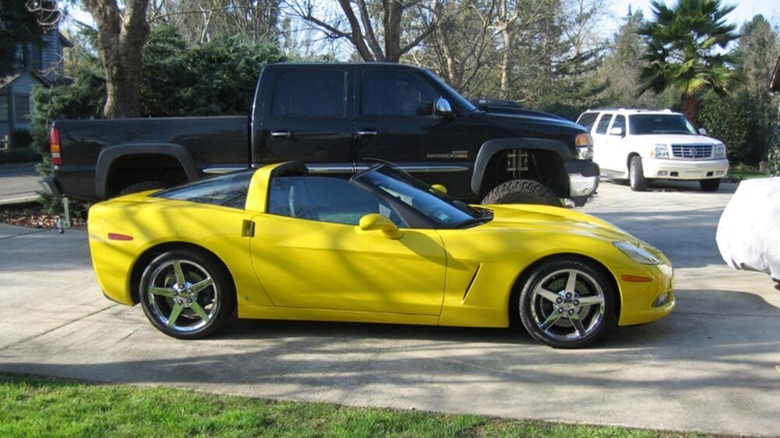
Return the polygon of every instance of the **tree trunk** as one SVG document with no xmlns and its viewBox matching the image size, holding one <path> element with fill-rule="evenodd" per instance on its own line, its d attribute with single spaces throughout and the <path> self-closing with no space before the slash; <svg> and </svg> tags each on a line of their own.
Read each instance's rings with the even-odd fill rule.
<svg viewBox="0 0 780 438">
<path fill-rule="evenodd" d="M 682 112 L 693 126 L 698 129 L 697 110 L 697 97 L 695 93 L 684 93 L 681 97 L 681 104 Z"/>
<path fill-rule="evenodd" d="M 140 116 L 140 89 L 142 73 L 142 62 L 143 48 L 151 29 L 146 19 L 146 11 L 150 0 L 126 0 L 124 15 L 115 0 L 84 0 L 83 4 L 92 15 L 98 27 L 98 46 L 104 65 L 106 80 L 107 97 L 104 112 L 105 118 L 123 118 Z"/>
</svg>

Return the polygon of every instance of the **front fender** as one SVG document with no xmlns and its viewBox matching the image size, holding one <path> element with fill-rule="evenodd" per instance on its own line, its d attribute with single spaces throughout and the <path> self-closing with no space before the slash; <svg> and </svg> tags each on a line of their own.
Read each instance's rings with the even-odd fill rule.
<svg viewBox="0 0 780 438">
<path fill-rule="evenodd" d="M 474 170 L 471 181 L 471 189 L 476 194 L 481 193 L 482 183 L 490 161 L 493 156 L 500 152 L 513 149 L 536 150 L 542 150 L 554 152 L 561 157 L 562 161 L 567 162 L 574 159 L 572 152 L 568 146 L 562 141 L 538 138 L 502 138 L 487 141 L 481 146 L 476 158 L 474 165 Z"/>
</svg>

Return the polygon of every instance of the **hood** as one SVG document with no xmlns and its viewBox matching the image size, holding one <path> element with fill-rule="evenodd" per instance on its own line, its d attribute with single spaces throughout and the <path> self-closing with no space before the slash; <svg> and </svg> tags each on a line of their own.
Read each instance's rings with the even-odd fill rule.
<svg viewBox="0 0 780 438">
<path fill-rule="evenodd" d="M 575 210 L 558 207 L 539 205 L 521 204 L 485 206 L 493 211 L 494 215 L 493 221 L 485 225 L 498 228 L 504 227 L 514 229 L 523 228 L 529 230 L 559 231 L 597 236 L 607 240 L 620 240 L 632 242 L 640 241 L 619 228 L 604 220 Z"/>
<path fill-rule="evenodd" d="M 659 134 L 657 135 L 654 134 L 650 135 L 638 135 L 633 138 L 640 139 L 644 142 L 648 143 L 667 144 L 700 144 L 711 145 L 720 144 L 721 142 L 712 138 L 700 135 L 674 134 Z"/>
</svg>

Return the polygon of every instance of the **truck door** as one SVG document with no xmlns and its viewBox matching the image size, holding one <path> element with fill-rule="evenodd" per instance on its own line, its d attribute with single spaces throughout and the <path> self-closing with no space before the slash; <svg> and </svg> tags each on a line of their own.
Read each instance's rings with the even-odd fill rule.
<svg viewBox="0 0 780 438">
<path fill-rule="evenodd" d="M 346 69 L 324 67 L 313 69 L 282 69 L 268 79 L 269 83 L 263 90 L 264 95 L 257 98 L 256 105 L 261 101 L 263 105 L 261 119 L 255 116 L 254 146 L 254 160 L 255 164 L 297 160 L 302 160 L 315 169 L 322 166 L 335 170 L 351 170 L 356 157 L 354 149 L 352 117 L 352 100 L 347 98 L 352 92 Z"/>
<path fill-rule="evenodd" d="M 355 131 L 356 143 L 359 161 L 375 158 L 391 161 L 428 183 L 444 184 L 451 195 L 462 196 L 470 193 L 469 178 L 464 175 L 470 170 L 475 157 L 468 156 L 471 131 L 468 124 L 463 122 L 463 118 L 448 118 L 434 114 L 434 102 L 445 93 L 415 70 L 391 69 L 384 65 L 380 68 L 366 68 L 361 72 Z"/>
</svg>

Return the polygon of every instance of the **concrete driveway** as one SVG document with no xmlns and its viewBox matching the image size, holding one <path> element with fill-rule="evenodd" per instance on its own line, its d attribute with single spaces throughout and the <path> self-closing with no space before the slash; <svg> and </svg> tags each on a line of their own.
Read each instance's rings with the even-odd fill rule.
<svg viewBox="0 0 780 438">
<path fill-rule="evenodd" d="M 725 183 L 717 193 L 700 193 L 697 184 L 659 184 L 644 193 L 634 193 L 626 186 L 603 182 L 598 197 L 583 209 L 606 219 L 662 249 L 676 266 L 678 307 L 670 317 L 649 325 L 621 329 L 606 341 L 586 350 L 559 351 L 535 343 L 523 331 L 439 328 L 408 326 L 252 321 L 237 322 L 223 336 L 199 341 L 178 341 L 160 334 L 147 322 L 141 309 L 116 305 L 103 298 L 91 270 L 85 231 L 69 231 L 63 234 L 0 225 L 0 363 L 0 371 L 60 376 L 94 381 L 168 386 L 275 399 L 320 401 L 349 405 L 399 408 L 734 435 L 777 436 L 780 429 L 780 375 L 774 367 L 780 363 L 780 296 L 767 275 L 730 270 L 720 259 L 715 242 L 715 230 L 720 213 L 736 187 Z"/>
</svg>

